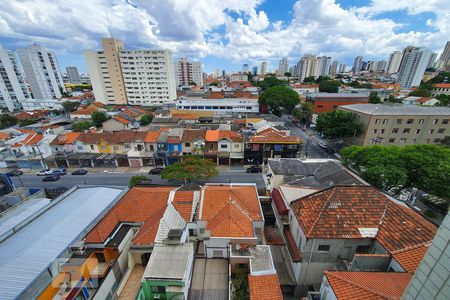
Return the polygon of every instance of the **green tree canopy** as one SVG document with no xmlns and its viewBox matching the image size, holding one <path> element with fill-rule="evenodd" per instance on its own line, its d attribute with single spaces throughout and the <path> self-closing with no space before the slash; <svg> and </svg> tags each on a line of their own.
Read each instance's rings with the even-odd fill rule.
<svg viewBox="0 0 450 300">
<path fill-rule="evenodd" d="M 141 183 L 141 181 L 149 180 L 150 179 L 146 176 L 142 175 L 136 175 L 131 177 L 129 183 L 130 187 L 134 186 L 140 183 Z"/>
<path fill-rule="evenodd" d="M 355 81 L 350 82 L 348 85 L 352 87 L 357 88 L 361 85 L 360 84 L 358 81 L 354 80 Z"/>
<path fill-rule="evenodd" d="M 197 86 L 197 83 L 193 81 L 190 81 L 189 85 Z"/>
<path fill-rule="evenodd" d="M 377 104 L 382 102 L 380 97 L 379 97 L 377 92 L 373 91 L 371 91 L 369 97 L 368 102 L 373 104 Z"/>
<path fill-rule="evenodd" d="M 439 102 L 437 105 L 440 106 L 449 106 L 450 104 L 450 95 L 441 94 L 434 97 L 435 98 L 440 101 Z"/>
<path fill-rule="evenodd" d="M 450 148 L 450 136 L 448 136 L 444 137 L 442 140 L 441 138 L 440 144 L 448 148 Z"/>
<path fill-rule="evenodd" d="M 380 188 L 398 193 L 407 188 L 417 188 L 434 195 L 448 199 L 450 196 L 450 167 L 450 149 L 439 145 L 412 145 L 403 147 L 389 146 L 353 146 L 347 147 L 341 150 L 341 154 L 343 158 L 344 164 L 350 166 L 360 173 L 362 177 L 372 184 Z"/>
<path fill-rule="evenodd" d="M 100 111 L 94 111 L 91 115 L 91 117 L 95 125 L 96 126 L 98 127 L 101 126 L 107 119 L 108 121 L 108 117 L 104 112 Z"/>
<path fill-rule="evenodd" d="M 292 73 L 290 72 L 286 72 L 285 71 L 284 76 L 289 77 L 293 76 L 292 75 Z"/>
<path fill-rule="evenodd" d="M 332 139 L 350 137 L 362 133 L 362 125 L 358 118 L 356 114 L 349 112 L 339 110 L 335 110 L 327 113 L 321 114 L 318 116 L 316 124 L 316 130 L 324 134 L 328 138 Z"/>
<path fill-rule="evenodd" d="M 197 156 L 184 156 L 181 162 L 175 163 L 168 166 L 161 172 L 161 176 L 163 179 L 176 180 L 184 180 L 185 182 L 188 180 L 206 180 L 212 177 L 216 177 L 218 173 L 216 164 L 210 160 Z"/>
<path fill-rule="evenodd" d="M 21 127 L 37 123 L 38 121 L 38 119 L 36 118 L 31 118 L 29 119 L 22 120 L 19 122 L 19 126 Z"/>
<path fill-rule="evenodd" d="M 139 122 L 141 126 L 145 126 L 150 124 L 151 123 L 153 119 L 153 115 L 146 114 L 142 116 Z"/>
<path fill-rule="evenodd" d="M 280 116 L 284 112 L 292 112 L 295 106 L 300 103 L 300 99 L 298 93 L 288 87 L 282 86 L 275 86 L 269 88 L 265 91 L 260 94 L 259 99 L 259 103 L 265 105 L 275 114 Z"/>
<path fill-rule="evenodd" d="M 449 79 L 450 81 L 450 72 L 444 72 L 442 71 L 436 76 L 426 82 L 427 83 L 432 84 L 437 83 L 441 83 L 448 82 Z"/>
<path fill-rule="evenodd" d="M 384 100 L 391 103 L 402 103 L 401 99 L 396 98 L 394 95 L 390 95 L 387 99 Z"/>
<path fill-rule="evenodd" d="M 409 93 L 409 96 L 426 97 L 430 97 L 431 95 L 431 94 L 430 90 L 422 88 L 419 88 Z"/>
<path fill-rule="evenodd" d="M 277 78 L 274 76 L 266 76 L 263 81 L 258 81 L 257 84 L 260 88 L 264 91 L 270 88 L 270 87 L 279 86 L 285 86 L 288 84 L 287 81 L 281 80 Z"/>
<path fill-rule="evenodd" d="M 12 115 L 8 113 L 4 113 L 0 115 L 0 129 L 2 129 L 10 127 L 17 124 L 17 119 Z"/>
<path fill-rule="evenodd" d="M 92 121 L 88 120 L 82 120 L 84 121 L 80 121 L 73 124 L 73 130 L 77 132 L 82 132 L 89 129 L 91 127 L 95 125 Z"/>
<path fill-rule="evenodd" d="M 61 104 L 66 112 L 67 113 L 75 111 L 76 109 L 80 104 L 80 102 L 74 101 L 66 101 Z"/>
<path fill-rule="evenodd" d="M 209 86 L 217 86 L 220 84 L 217 82 L 213 82 L 209 83 Z"/>
<path fill-rule="evenodd" d="M 293 115 L 303 123 L 308 124 L 312 121 L 311 120 L 313 113 L 313 104 L 310 102 L 302 102 L 300 108 L 295 108 L 293 112 Z"/>
<path fill-rule="evenodd" d="M 330 77 L 322 75 L 321 75 L 314 81 L 319 84 L 324 81 L 330 81 L 331 79 Z"/>
<path fill-rule="evenodd" d="M 330 80 L 326 80 L 319 83 L 319 91 L 322 92 L 333 93 L 337 93 L 341 84 L 341 82 L 340 81 Z"/>
<path fill-rule="evenodd" d="M 315 77 L 313 76 L 308 76 L 310 77 L 305 77 L 303 81 L 305 83 L 315 83 Z"/>
</svg>

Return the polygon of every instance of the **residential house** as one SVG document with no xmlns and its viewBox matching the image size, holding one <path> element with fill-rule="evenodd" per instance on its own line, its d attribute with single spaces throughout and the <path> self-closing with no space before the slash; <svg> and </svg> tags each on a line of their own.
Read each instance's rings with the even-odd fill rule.
<svg viewBox="0 0 450 300">
<path fill-rule="evenodd" d="M 181 139 L 182 145 L 182 154 L 184 155 L 197 154 L 203 155 L 203 154 L 205 150 L 206 139 L 205 138 L 206 134 L 206 130 L 198 129 L 185 129 L 183 132 L 182 141 Z"/>
<path fill-rule="evenodd" d="M 329 270 L 357 271 L 402 272 L 414 273 L 436 232 L 436 227 L 418 213 L 402 202 L 398 201 L 370 186 L 344 186 L 335 186 L 310 194 L 290 203 L 289 218 L 289 226 L 284 226 L 284 233 L 297 283 L 296 295 L 305 295 L 309 287 L 321 285 L 323 277 L 323 272 Z"/>
<path fill-rule="evenodd" d="M 299 137 L 295 136 L 287 135 L 283 132 L 273 128 L 269 128 L 259 132 L 255 135 L 248 137 L 245 143 L 244 160 L 246 163 L 257 164 L 261 164 L 269 158 L 295 158 L 301 149 L 301 141 Z"/>
<path fill-rule="evenodd" d="M 254 184 L 233 184 L 208 184 L 202 187 L 197 220 L 197 235 L 200 239 L 204 239 L 203 244 L 203 252 L 207 258 L 229 258 L 229 245 L 234 244 L 256 245 L 262 243 L 262 238 L 264 226 L 264 218 L 256 187 Z"/>
<path fill-rule="evenodd" d="M 17 139 L 8 140 L 10 155 L 4 158 L 8 165 L 20 168 L 34 168 L 39 169 L 47 167 L 46 160 L 48 158 L 52 155 L 52 149 L 50 145 L 52 141 L 56 138 L 56 135 L 45 135 L 34 132 L 20 137 Z M 15 142 L 12 145 L 11 142 Z"/>
<path fill-rule="evenodd" d="M 76 120 L 79 119 L 91 119 L 91 114 L 96 110 L 88 108 L 81 108 L 77 110 L 69 113 L 70 119 Z"/>
<path fill-rule="evenodd" d="M 167 147 L 166 164 L 169 165 L 173 163 L 179 162 L 182 154 L 182 144 L 183 128 L 171 128 L 167 133 Z"/>
<path fill-rule="evenodd" d="M 110 119 L 106 121 L 102 124 L 102 127 L 105 132 L 113 132 L 117 131 L 134 129 L 138 127 L 138 124 L 133 118 L 123 114 L 119 114 L 115 116 L 114 116 Z"/>
<path fill-rule="evenodd" d="M 219 130 L 208 130 L 206 131 L 205 140 L 206 140 L 205 145 L 205 150 L 204 154 L 205 158 L 209 159 L 214 162 L 217 162 L 218 145 L 219 135 Z"/>
<path fill-rule="evenodd" d="M 407 96 L 409 97 L 402 98 L 402 103 L 405 105 L 412 105 L 429 106 L 433 106 L 439 103 L 439 100 L 438 100 L 434 98 L 427 97 L 423 97 Z"/>
<path fill-rule="evenodd" d="M 157 140 L 157 146 L 155 160 L 156 161 L 158 165 L 167 165 L 167 161 L 168 141 L 168 130 L 164 130 L 160 132 L 160 133 Z"/>
<path fill-rule="evenodd" d="M 158 146 L 157 142 L 161 131 L 159 130 L 157 131 L 147 131 L 146 134 L 144 141 L 145 146 L 145 150 L 144 157 L 142 157 L 142 164 L 145 166 L 151 166 L 162 165 L 163 163 L 164 162 L 158 160 L 156 152 L 157 152 Z"/>
<path fill-rule="evenodd" d="M 235 131 L 229 130 L 219 130 L 219 134 L 217 148 L 218 148 L 217 157 L 217 164 L 221 165 L 242 164 L 244 157 L 244 142 L 243 138 L 241 134 Z"/>
</svg>

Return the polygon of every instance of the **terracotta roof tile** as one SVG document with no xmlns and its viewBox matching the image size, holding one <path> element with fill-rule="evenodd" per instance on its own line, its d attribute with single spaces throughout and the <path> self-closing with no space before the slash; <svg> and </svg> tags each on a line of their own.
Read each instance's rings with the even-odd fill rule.
<svg viewBox="0 0 450 300">
<path fill-rule="evenodd" d="M 172 204 L 175 208 L 180 214 L 186 222 L 191 222 L 192 220 L 192 208 L 194 195 L 194 191 L 176 191 L 174 197 L 172 201 Z"/>
<path fill-rule="evenodd" d="M 325 271 L 325 275 L 337 299 L 399 299 L 406 288 L 411 279 L 412 275 L 408 273 L 388 272 L 354 272 L 332 271 Z"/>
<path fill-rule="evenodd" d="M 213 142 L 218 141 L 219 137 L 219 130 L 207 130 L 206 133 L 205 139 L 209 142 Z"/>
<path fill-rule="evenodd" d="M 283 144 L 300 144 L 301 140 L 296 136 L 286 136 L 286 134 L 282 132 L 277 131 L 271 128 L 269 128 L 260 132 L 256 135 L 249 138 L 249 143 L 267 143 L 276 144 L 274 143 Z"/>
<path fill-rule="evenodd" d="M 35 145 L 43 139 L 43 134 L 39 134 L 35 133 L 37 134 L 32 134 L 28 135 L 25 139 L 21 141 L 22 144 L 27 145 Z"/>
<path fill-rule="evenodd" d="M 56 145 L 73 144 L 75 140 L 79 137 L 81 133 L 79 132 L 72 132 L 68 133 L 60 135 L 55 139 L 51 142 L 51 145 Z"/>
<path fill-rule="evenodd" d="M 282 300 L 283 298 L 278 277 L 277 274 L 271 274 L 269 275 L 258 275 L 260 276 L 249 275 L 248 278 L 250 296 L 250 300 Z"/>
<path fill-rule="evenodd" d="M 131 123 L 129 120 L 122 117 L 118 115 L 116 116 L 114 116 L 113 119 L 119 122 L 124 124 L 128 124 Z"/>
<path fill-rule="evenodd" d="M 133 244 L 143 244 L 147 245 L 153 243 L 158 229 L 159 223 L 167 206 L 168 196 L 173 187 L 133 187 L 118 202 L 94 227 L 87 235 L 85 239 L 87 243 L 103 243 L 110 235 L 116 227 L 122 222 L 143 223 L 133 240 Z"/>
<path fill-rule="evenodd" d="M 433 84 L 432 87 L 437 88 L 450 88 L 450 83 L 435 83 L 437 84 Z"/>
<path fill-rule="evenodd" d="M 219 130 L 219 136 L 218 140 L 227 139 L 233 142 L 242 142 L 243 140 L 243 138 L 241 134 L 235 131 L 229 130 Z"/>
<path fill-rule="evenodd" d="M 211 231 L 211 236 L 220 237 L 254 237 L 253 226 L 253 221 L 262 221 L 263 219 L 258 197 L 256 190 L 254 186 L 236 185 L 208 185 L 203 188 L 203 192 L 199 218 L 199 220 L 207 221 L 207 230 Z"/>
<path fill-rule="evenodd" d="M 3 132 L 0 132 L 0 141 L 4 141 L 10 138 L 10 135 Z"/>
<path fill-rule="evenodd" d="M 160 131 L 147 131 L 146 134 L 144 141 L 144 142 L 149 143 L 156 143 L 158 140 L 160 133 Z"/>
<path fill-rule="evenodd" d="M 181 140 L 183 142 L 193 142 L 197 140 L 205 140 L 206 130 L 196 129 L 185 129 Z"/>
<path fill-rule="evenodd" d="M 129 142 L 138 141 L 143 141 L 146 137 L 146 132 L 142 131 L 124 130 L 123 131 L 113 132 L 91 133 L 92 132 L 81 133 L 77 140 L 87 144 L 97 144 L 102 140 L 110 144 L 121 144 Z"/>
<path fill-rule="evenodd" d="M 429 247 L 430 243 L 426 243 L 408 248 L 406 248 L 393 252 L 392 255 L 396 261 L 400 264 L 405 271 L 410 273 L 414 273 L 420 263 L 423 259 Z"/>
</svg>

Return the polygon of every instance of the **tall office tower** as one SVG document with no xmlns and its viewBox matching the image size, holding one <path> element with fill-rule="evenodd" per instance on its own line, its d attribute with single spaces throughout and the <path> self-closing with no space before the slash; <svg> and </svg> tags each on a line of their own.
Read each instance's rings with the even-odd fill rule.
<svg viewBox="0 0 450 300">
<path fill-rule="evenodd" d="M 338 72 L 339 62 L 336 60 L 334 60 L 331 65 L 330 69 L 330 73 L 331 75 L 335 75 L 339 73 Z"/>
<path fill-rule="evenodd" d="M 8 109 L 11 112 L 21 107 L 20 102 L 30 99 L 30 95 L 27 89 L 23 75 L 20 70 L 18 62 L 14 52 L 3 48 L 0 43 L 0 107 Z"/>
<path fill-rule="evenodd" d="M 403 51 L 403 57 L 400 66 L 397 82 L 403 87 L 410 88 L 408 87 L 419 86 L 431 57 L 432 53 L 428 50 L 424 48 L 420 48 L 411 46 L 407 46 Z"/>
<path fill-rule="evenodd" d="M 258 67 L 257 66 L 253 66 L 252 69 L 252 73 L 253 75 L 257 75 L 258 73 Z"/>
<path fill-rule="evenodd" d="M 447 42 L 442 54 L 441 55 L 438 62 L 439 69 L 450 71 L 450 41 Z"/>
<path fill-rule="evenodd" d="M 364 58 L 361 56 L 357 56 L 354 61 L 353 65 L 352 70 L 354 74 L 359 74 L 362 68 L 363 64 L 362 59 Z"/>
<path fill-rule="evenodd" d="M 387 65 L 387 73 L 390 74 L 397 73 L 399 70 L 400 65 L 403 55 L 404 54 L 400 51 L 395 51 L 389 55 L 389 57 Z"/>
<path fill-rule="evenodd" d="M 70 83 L 77 84 L 81 83 L 81 81 L 80 76 L 78 72 L 77 67 L 73 66 L 67 66 L 66 69 L 67 75 Z"/>
<path fill-rule="evenodd" d="M 103 50 L 101 51 L 86 50 L 84 54 L 96 100 L 105 104 L 124 104 L 152 106 L 170 102 L 176 99 L 176 87 L 172 52 L 168 50 L 126 50 L 122 41 L 111 38 L 102 38 Z"/>
<path fill-rule="evenodd" d="M 263 61 L 262 63 L 261 61 L 260 70 L 260 75 L 264 76 L 265 75 L 267 74 L 267 62 Z"/>
<path fill-rule="evenodd" d="M 249 68 L 248 64 L 243 64 L 242 68 L 242 72 L 244 73 L 248 73 L 249 72 Z"/>
<path fill-rule="evenodd" d="M 17 52 L 24 71 L 26 80 L 30 86 L 34 99 L 44 99 L 59 98 L 62 96 L 61 91 L 65 91 L 63 80 L 55 54 L 53 52 L 49 51 L 42 46 L 35 44 L 26 48 L 18 49 Z"/>
<path fill-rule="evenodd" d="M 427 65 L 427 68 L 433 68 L 436 62 L 437 57 L 437 53 L 436 52 L 432 52 L 432 54 L 429 61 Z"/>
<path fill-rule="evenodd" d="M 377 62 L 376 71 L 377 72 L 386 72 L 386 67 L 387 63 L 386 60 L 381 60 Z"/>
<path fill-rule="evenodd" d="M 288 59 L 286 56 L 279 61 L 278 71 L 277 69 L 277 75 L 283 76 L 287 71 L 288 73 L 289 63 Z"/>
<path fill-rule="evenodd" d="M 176 83 L 177 87 L 182 86 L 190 85 L 192 81 L 198 86 L 203 86 L 203 79 L 202 72 L 203 74 L 202 66 L 202 62 L 189 62 L 186 58 L 182 58 L 177 62 L 175 64 L 175 69 Z"/>
</svg>

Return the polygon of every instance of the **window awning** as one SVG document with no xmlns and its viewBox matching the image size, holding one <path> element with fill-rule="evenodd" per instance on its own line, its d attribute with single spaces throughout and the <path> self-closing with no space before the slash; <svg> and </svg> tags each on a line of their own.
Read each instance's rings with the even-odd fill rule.
<svg viewBox="0 0 450 300">
<path fill-rule="evenodd" d="M 274 202 L 277 210 L 280 215 L 287 215 L 288 213 L 288 209 L 278 189 L 273 189 L 272 194 L 272 199 Z"/>
</svg>

